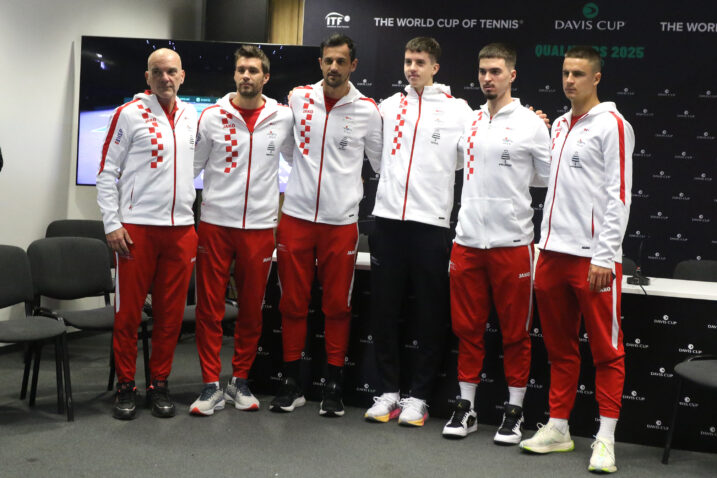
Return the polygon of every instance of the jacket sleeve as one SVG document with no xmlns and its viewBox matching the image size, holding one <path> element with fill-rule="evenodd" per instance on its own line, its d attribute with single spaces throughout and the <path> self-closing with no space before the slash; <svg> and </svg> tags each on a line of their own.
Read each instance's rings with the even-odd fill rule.
<svg viewBox="0 0 717 478">
<path fill-rule="evenodd" d="M 291 163 L 293 159 L 293 155 L 295 147 L 295 144 L 293 128 L 294 123 L 293 118 L 293 111 L 289 108 L 287 108 L 287 114 L 286 127 L 289 131 L 286 131 L 286 136 L 283 142 L 280 146 L 280 152 L 285 161 Z"/>
<path fill-rule="evenodd" d="M 531 187 L 547 187 L 550 174 L 551 151 L 550 148 L 551 141 L 549 132 L 542 120 L 537 120 L 535 132 L 532 139 L 531 151 L 534 172 L 530 184 Z"/>
<path fill-rule="evenodd" d="M 212 148 L 212 142 L 208 126 L 211 121 L 211 116 L 202 114 L 199 119 L 197 127 L 197 133 L 195 145 L 194 160 L 194 177 L 197 177 L 206 166 L 209 159 Z"/>
<path fill-rule="evenodd" d="M 97 189 L 97 202 L 102 214 L 105 233 L 108 234 L 122 227 L 119 214 L 119 191 L 117 182 L 125 168 L 128 151 L 132 141 L 132 133 L 130 129 L 127 113 L 120 106 L 110 118 L 106 136 L 101 153 L 101 161 L 96 183 Z"/>
<path fill-rule="evenodd" d="M 598 241 L 591 263 L 598 266 L 612 268 L 616 257 L 622 243 L 628 220 L 631 198 L 632 170 L 632 155 L 634 148 L 634 133 L 631 125 L 620 116 L 611 112 L 610 122 L 605 129 L 602 146 L 604 172 L 603 171 L 605 194 L 607 201 L 599 231 Z"/>
<path fill-rule="evenodd" d="M 460 170 L 463 168 L 464 164 L 463 145 L 461 140 L 466 128 L 470 124 L 473 115 L 473 111 L 465 100 L 460 99 L 459 101 L 458 116 L 459 126 L 461 133 L 457 146 L 456 164 L 455 169 Z"/>
<path fill-rule="evenodd" d="M 381 160 L 383 144 L 383 123 L 382 116 L 377 106 L 371 101 L 370 109 L 371 113 L 368 122 L 367 132 L 364 145 L 364 151 L 369 160 L 371 167 L 375 172 L 379 172 Z"/>
</svg>

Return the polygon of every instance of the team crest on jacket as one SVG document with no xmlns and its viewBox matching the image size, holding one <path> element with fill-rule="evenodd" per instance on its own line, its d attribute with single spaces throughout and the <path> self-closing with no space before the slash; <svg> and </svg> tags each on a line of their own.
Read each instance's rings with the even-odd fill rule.
<svg viewBox="0 0 717 478">
<path fill-rule="evenodd" d="M 275 153 L 276 147 L 274 141 L 270 141 L 270 142 L 267 147 L 266 157 L 267 156 L 274 156 L 274 151 Z"/>
<path fill-rule="evenodd" d="M 512 167 L 512 165 L 509 161 L 511 160 L 510 154 L 508 150 L 504 150 L 501 155 L 500 157 L 500 161 L 499 166 L 510 167 Z"/>
<path fill-rule="evenodd" d="M 441 138 L 440 132 L 439 129 L 435 129 L 431 136 L 431 144 L 438 145 Z"/>
<path fill-rule="evenodd" d="M 339 141 L 338 145 L 338 149 L 341 150 L 345 150 L 349 143 L 349 138 L 345 136 Z"/>
<path fill-rule="evenodd" d="M 571 158 L 570 167 L 575 168 L 582 168 L 580 161 L 579 153 L 576 150 L 575 152 Z"/>
</svg>

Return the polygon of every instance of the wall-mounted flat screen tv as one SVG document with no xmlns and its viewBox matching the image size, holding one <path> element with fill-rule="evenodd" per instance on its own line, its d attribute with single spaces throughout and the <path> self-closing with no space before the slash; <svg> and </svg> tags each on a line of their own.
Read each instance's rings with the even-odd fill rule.
<svg viewBox="0 0 717 478">
<path fill-rule="evenodd" d="M 234 53 L 241 43 L 82 36 L 81 52 L 76 185 L 95 185 L 102 147 L 111 114 L 116 107 L 132 99 L 133 95 L 147 89 L 144 74 L 147 67 L 146 60 L 153 50 L 160 48 L 172 48 L 180 54 L 186 75 L 185 80 L 179 91 L 179 98 L 191 104 L 200 112 L 230 91 L 237 91 L 233 78 L 234 64 Z M 286 105 L 288 92 L 296 86 L 314 83 L 322 77 L 316 60 L 319 56 L 318 47 L 269 44 L 256 44 L 266 53 L 270 61 L 270 79 L 264 88 L 264 94 Z M 280 191 L 284 191 L 290 168 L 287 162 L 281 157 L 280 178 Z M 201 176 L 194 180 L 198 189 L 202 188 Z"/>
</svg>

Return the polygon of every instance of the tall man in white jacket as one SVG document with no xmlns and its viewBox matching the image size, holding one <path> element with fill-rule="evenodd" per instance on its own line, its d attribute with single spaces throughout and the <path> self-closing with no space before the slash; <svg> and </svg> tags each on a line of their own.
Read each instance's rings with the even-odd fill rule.
<svg viewBox="0 0 717 478">
<path fill-rule="evenodd" d="M 152 352 L 150 362 L 151 384 L 148 393 L 153 415 L 161 417 L 174 417 L 175 407 L 169 395 L 167 382 L 180 329 L 189 281 L 195 258 L 197 244 L 192 207 L 195 196 L 192 167 L 197 121 L 195 109 L 177 99 L 177 92 L 185 77 L 179 55 L 170 49 L 158 49 L 149 56 L 145 77 L 150 90 L 136 95 L 133 100 L 117 108 L 111 117 L 102 152 L 100 169 L 97 178 L 98 203 L 101 210 L 108 243 L 116 253 L 116 285 L 113 348 L 118 380 L 118 388 L 114 404 L 113 417 L 121 419 L 133 419 L 136 411 L 136 389 L 134 384 L 137 349 L 137 331 L 145 298 L 151 285 L 153 298 L 153 313 Z"/>
<path fill-rule="evenodd" d="M 574 403 L 580 369 L 578 338 L 581 313 L 584 319 L 596 371 L 596 397 L 600 412 L 600 423 L 588 469 L 597 472 L 615 472 L 614 431 L 619 416 L 624 379 L 624 360 L 623 337 L 620 323 L 622 242 L 628 221 L 632 175 L 633 129 L 611 102 L 599 102 L 596 89 L 601 78 L 601 58 L 592 47 L 573 47 L 566 53 L 562 69 L 563 89 L 572 109 L 553 123 L 551 139 L 552 156 L 551 171 L 541 231 L 540 254 L 536 269 L 535 291 L 545 342 L 551 364 L 550 419 L 532 438 L 520 442 L 521 449 L 536 453 L 573 450 L 574 446 L 568 430 L 568 419 Z"/>
<path fill-rule="evenodd" d="M 465 101 L 452 97 L 447 86 L 434 84 L 433 79 L 439 68 L 440 46 L 434 38 L 418 37 L 407 42 L 404 58 L 404 72 L 409 84 L 403 93 L 397 93 L 381 103 L 379 107 L 384 118 L 384 143 L 379 181 L 373 213 L 376 218 L 374 230 L 370 237 L 372 293 L 372 332 L 374 336 L 381 395 L 374 398 L 374 404 L 365 414 L 366 420 L 384 422 L 398 417 L 401 425 L 422 426 L 428 416 L 426 401 L 429 397 L 440 362 L 448 320 L 449 302 L 448 264 L 451 245 L 449 225 L 454 196 L 455 171 L 462 167 L 458 144 L 464 126 L 472 111 Z M 398 321 L 410 284 L 416 297 L 415 315 L 411 320 L 418 342 L 410 389 L 403 392 L 409 396 L 400 400 L 400 365 Z"/>
<path fill-rule="evenodd" d="M 504 44 L 489 44 L 479 51 L 478 81 L 487 100 L 468 123 L 461 142 L 465 159 L 462 195 L 450 265 L 451 307 L 453 330 L 459 339 L 458 374 L 461 397 L 456 403 L 452 418 L 443 429 L 443 435 L 449 437 L 463 437 L 476 430 L 475 397 L 485 354 L 484 341 L 485 326 L 493 304 L 497 311 L 503 342 L 503 362 L 509 394 L 502 425 L 494 436 L 495 443 L 516 444 L 521 440 L 522 407 L 530 371 L 531 344 L 528 332 L 532 318 L 533 304 L 533 228 L 530 186 L 546 186 L 550 169 L 550 141 L 548 129 L 539 117 L 511 96 L 511 86 L 516 77 L 516 50 Z"/>
<path fill-rule="evenodd" d="M 306 339 L 308 310 L 313 279 L 316 272 L 323 290 L 322 308 L 325 318 L 325 340 L 328 368 L 328 374 L 319 413 L 324 416 L 340 416 L 344 414 L 341 385 L 350 329 L 350 303 L 358 236 L 358 206 L 363 194 L 361 174 L 364 156 L 368 157 L 374 170 L 378 170 L 382 145 L 382 118 L 374 101 L 362 95 L 348 79 L 358 63 L 353 40 L 337 33 L 320 44 L 319 64 L 323 74 L 323 80 L 311 86 L 296 88 L 291 96 L 290 105 L 294 115 L 294 136 L 296 147 L 277 234 L 278 273 L 282 289 L 281 301 L 284 376 L 277 395 L 271 403 L 271 411 L 288 412 L 305 403 L 299 380 L 299 363 Z"/>
<path fill-rule="evenodd" d="M 270 76 L 270 63 L 264 52 L 255 46 L 246 45 L 239 48 L 234 54 L 236 92 L 227 94 L 214 105 L 204 110 L 199 120 L 194 165 L 195 176 L 204 169 L 204 182 L 197 259 L 197 313 L 196 336 L 204 386 L 198 398 L 190 407 L 190 413 L 197 415 L 211 415 L 230 401 L 239 410 L 257 410 L 260 404 L 247 385 L 248 374 L 253 363 L 262 329 L 262 303 L 271 265 L 274 246 L 273 229 L 278 221 L 279 195 L 278 175 L 280 151 L 286 158 L 293 154 L 293 116 L 290 109 L 263 95 L 262 91 Z M 236 282 L 239 313 L 235 327 L 232 378 L 224 391 L 218 384 L 221 368 L 222 320 L 225 314 L 225 294 L 232 260 L 235 260 L 234 277 Z"/>
</svg>

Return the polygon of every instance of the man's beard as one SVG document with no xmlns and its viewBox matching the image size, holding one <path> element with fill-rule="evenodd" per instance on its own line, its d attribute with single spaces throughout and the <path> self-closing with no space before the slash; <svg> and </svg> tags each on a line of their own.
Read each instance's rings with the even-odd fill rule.
<svg viewBox="0 0 717 478">
<path fill-rule="evenodd" d="M 242 89 L 244 88 L 240 87 L 245 85 L 240 85 L 239 91 L 239 95 L 243 97 L 244 98 L 254 98 L 260 94 L 262 92 L 258 89 L 257 89 L 250 85 L 252 87 L 249 89 Z"/>
</svg>

